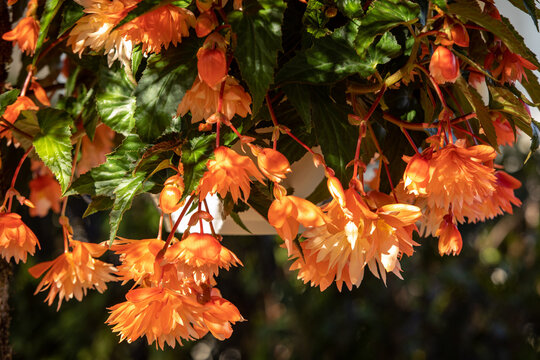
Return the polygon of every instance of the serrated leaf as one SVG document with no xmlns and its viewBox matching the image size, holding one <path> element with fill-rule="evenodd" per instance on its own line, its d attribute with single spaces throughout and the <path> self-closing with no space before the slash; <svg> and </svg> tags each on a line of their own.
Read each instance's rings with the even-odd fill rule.
<svg viewBox="0 0 540 360">
<path fill-rule="evenodd" d="M 352 23 L 337 30 L 330 36 L 314 40 L 312 48 L 301 51 L 281 68 L 276 77 L 276 83 L 299 83 L 327 84 L 337 82 L 350 75 L 357 74 L 365 78 L 374 73 L 377 65 L 386 63 L 400 52 L 401 48 L 392 34 L 386 35 L 373 46 L 368 49 L 366 55 L 363 59 L 359 57 L 354 48 L 354 42 L 357 32 L 356 26 Z"/>
<path fill-rule="evenodd" d="M 483 27 L 501 39 L 511 52 L 516 53 L 522 56 L 538 67 L 540 67 L 540 64 L 536 58 L 536 57 L 524 43 L 523 39 L 517 32 L 506 18 L 502 17 L 502 21 L 499 21 L 493 18 L 489 15 L 481 12 L 475 0 L 459 0 L 456 2 L 448 5 L 448 13 L 460 16 L 462 18 Z"/>
<path fill-rule="evenodd" d="M 186 91 L 190 89 L 197 73 L 196 68 L 196 53 L 201 42 L 196 39 L 185 39 L 180 46 L 151 56 L 135 91 L 136 102 L 135 123 L 137 132 L 143 141 L 152 142 L 162 135 L 172 125 L 172 120 L 176 115 L 177 107 Z"/>
<path fill-rule="evenodd" d="M 68 188 L 70 180 L 72 161 L 72 147 L 70 138 L 71 134 L 70 125 L 74 122 L 67 112 L 60 110 L 51 108 L 47 108 L 37 112 L 37 117 L 40 128 L 40 132 L 35 136 L 33 142 L 36 152 L 40 158 L 45 164 L 55 175 L 61 186 L 63 192 Z"/>
<path fill-rule="evenodd" d="M 526 90 L 530 97 L 533 102 L 537 104 L 540 104 L 540 85 L 538 81 L 538 79 L 535 73 L 528 69 L 524 69 L 525 71 L 525 75 L 527 78 L 527 80 L 522 82 L 521 83 Z"/>
<path fill-rule="evenodd" d="M 114 202 L 109 218 L 110 230 L 109 237 L 110 245 L 114 241 L 123 215 L 131 206 L 134 197 L 139 193 L 142 188 L 145 177 L 145 173 L 140 173 L 131 178 L 123 181 L 122 181 L 114 191 L 116 196 Z"/>
<path fill-rule="evenodd" d="M 78 4 L 74 1 L 68 1 L 64 7 L 62 15 L 62 20 L 58 37 L 62 36 L 65 32 L 71 28 L 78 20 L 84 16 L 84 7 Z"/>
<path fill-rule="evenodd" d="M 93 200 L 90 203 L 82 216 L 84 218 L 93 214 L 97 212 L 107 210 L 112 208 L 114 203 L 114 199 L 106 196 L 97 196 L 91 199 Z"/>
<path fill-rule="evenodd" d="M 309 0 L 305 11 L 303 17 L 303 22 L 306 27 L 306 30 L 316 38 L 322 37 L 331 34 L 331 30 L 329 30 L 326 26 L 330 19 L 326 14 L 327 5 L 325 1 L 317 0 Z"/>
<path fill-rule="evenodd" d="M 5 93 L 0 94 L 0 115 L 1 117 L 4 113 L 7 107 L 8 106 L 14 103 L 17 99 L 20 92 L 18 89 L 12 89 L 12 90 L 4 92 Z"/>
<path fill-rule="evenodd" d="M 306 96 L 306 91 L 305 85 L 297 84 L 288 84 L 282 87 L 282 89 L 287 96 L 287 98 L 293 106 L 297 111 L 300 117 L 303 121 L 306 128 L 307 132 L 311 132 L 312 125 L 311 116 L 311 100 L 310 96 Z"/>
<path fill-rule="evenodd" d="M 134 97 L 119 94 L 105 93 L 97 96 L 96 103 L 99 115 L 105 124 L 115 131 L 124 135 L 128 135 L 133 128 L 135 124 L 134 114 L 136 105 L 136 101 Z"/>
<path fill-rule="evenodd" d="M 476 114 L 480 124 L 491 146 L 495 149 L 499 148 L 497 141 L 497 137 L 494 126 L 489 113 L 489 109 L 485 106 L 483 101 L 481 97 L 476 90 L 476 89 L 468 85 L 464 79 L 461 76 L 456 82 L 457 85 L 462 93 L 468 99 Z"/>
<path fill-rule="evenodd" d="M 325 157 L 326 162 L 336 173 L 336 177 L 345 184 L 349 184 L 348 183 L 352 174 L 352 167 L 346 168 L 346 166 L 354 157 L 356 146 L 356 137 L 349 134 L 358 134 L 358 129 L 354 126 L 350 125 L 348 121 L 348 113 L 353 112 L 339 104 L 335 103 L 332 98 L 328 95 L 329 89 L 323 89 L 312 92 L 312 116 L 314 127 L 314 133 Z"/>
<path fill-rule="evenodd" d="M 25 136 L 16 131 L 12 132 L 13 136 L 17 139 L 23 148 L 26 149 L 33 145 L 33 139 L 40 131 L 40 129 L 36 114 L 38 112 L 35 110 L 24 110 L 20 113 L 24 116 L 18 119 L 16 123 L 17 128 L 22 131 L 31 136 L 32 136 L 32 139 Z"/>
<path fill-rule="evenodd" d="M 360 26 L 355 41 L 356 50 L 360 57 L 367 56 L 369 48 L 377 36 L 385 33 L 393 28 L 402 24 L 412 22 L 418 18 L 420 10 L 418 4 L 405 0 L 380 0 L 372 3 L 365 16 L 360 21 Z"/>
<path fill-rule="evenodd" d="M 538 16 L 539 11 L 536 7 L 535 0 L 509 0 L 514 6 L 526 13 L 530 16 L 534 24 L 537 29 L 537 31 L 540 31 L 538 25 Z"/>
<path fill-rule="evenodd" d="M 106 162 L 80 176 L 72 185 L 65 195 L 80 194 L 100 195 L 103 196 L 114 197 L 116 187 L 127 178 L 131 177 L 131 172 L 134 168 L 137 161 L 146 148 L 146 144 L 141 141 L 137 135 L 131 135 L 126 137 L 120 146 L 107 156 Z"/>
<path fill-rule="evenodd" d="M 228 17 L 233 29 L 237 36 L 238 44 L 234 51 L 235 58 L 238 63 L 242 76 L 248 87 L 253 99 L 253 114 L 258 111 L 267 92 L 274 79 L 274 70 L 277 65 L 277 53 L 282 50 L 281 41 L 282 32 L 281 25 L 286 5 L 283 0 L 275 1 L 269 6 L 264 6 L 256 12 L 233 11 Z"/>
<path fill-rule="evenodd" d="M 40 26 L 38 37 L 36 44 L 33 60 L 33 65 L 35 65 L 37 61 L 39 55 L 43 44 L 48 35 L 48 31 L 51 23 L 53 19 L 62 5 L 64 0 L 46 0 L 44 9 L 41 17 L 39 22 Z"/>
<path fill-rule="evenodd" d="M 354 19 L 359 17 L 363 15 L 364 13 L 361 0 L 336 0 L 336 4 L 339 10 L 346 16 L 351 19 Z"/>
</svg>

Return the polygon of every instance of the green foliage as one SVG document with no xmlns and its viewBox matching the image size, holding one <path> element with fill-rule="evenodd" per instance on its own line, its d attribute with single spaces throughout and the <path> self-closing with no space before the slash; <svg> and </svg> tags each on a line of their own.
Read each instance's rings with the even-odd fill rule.
<svg viewBox="0 0 540 360">
<path fill-rule="evenodd" d="M 0 116 L 2 116 L 8 106 L 15 102 L 20 92 L 18 89 L 12 89 L 12 90 L 4 92 L 5 93 L 0 94 Z"/>
<path fill-rule="evenodd" d="M 62 14 L 62 21 L 60 27 L 59 36 L 61 36 L 74 26 L 77 21 L 84 15 L 84 7 L 80 5 L 73 1 L 68 1 L 65 5 Z"/>
<path fill-rule="evenodd" d="M 39 110 L 36 114 L 40 129 L 39 133 L 35 135 L 33 142 L 36 152 L 48 168 L 53 172 L 61 186 L 63 192 L 66 190 L 70 182 L 72 162 L 71 126 L 73 121 L 69 114 L 61 110 L 50 108 Z"/>
<path fill-rule="evenodd" d="M 40 28 L 36 45 L 33 61 L 34 66 L 37 61 L 39 55 L 43 44 L 48 35 L 48 31 L 52 21 L 61 7 L 64 0 L 47 0 L 45 3 L 45 7 L 39 22 Z"/>
<path fill-rule="evenodd" d="M 200 45 L 199 40 L 190 38 L 183 41 L 181 46 L 151 56 L 134 93 L 136 98 L 135 123 L 137 133 L 143 141 L 152 142 L 168 131 L 180 132 L 179 123 L 171 120 L 176 114 L 177 107 L 186 91 L 191 88 L 196 75 L 196 59 L 195 55 Z"/>
<path fill-rule="evenodd" d="M 277 53 L 282 50 L 281 43 L 281 25 L 286 4 L 282 0 L 270 2 L 262 2 L 259 9 L 252 10 L 248 7 L 245 11 L 234 11 L 228 17 L 233 29 L 238 35 L 238 44 L 235 50 L 235 57 L 238 62 L 242 76 L 248 86 L 253 99 L 253 114 L 258 111 L 267 92 L 274 79 L 274 69 L 277 65 Z"/>
</svg>

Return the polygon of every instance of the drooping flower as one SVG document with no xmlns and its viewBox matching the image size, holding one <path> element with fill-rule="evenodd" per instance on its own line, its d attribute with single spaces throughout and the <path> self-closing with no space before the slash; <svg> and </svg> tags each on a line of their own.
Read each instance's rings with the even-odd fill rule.
<svg viewBox="0 0 540 360">
<path fill-rule="evenodd" d="M 469 47 L 469 36 L 467 31 L 464 25 L 460 21 L 455 21 L 448 17 L 445 17 L 444 24 L 442 31 L 446 36 L 437 36 L 437 42 L 445 46 L 451 46 L 455 44 L 462 47 Z"/>
<path fill-rule="evenodd" d="M 220 89 L 213 89 L 197 77 L 191 89 L 187 91 L 178 107 L 177 114 L 183 117 L 187 112 L 191 112 L 191 118 L 194 123 L 210 117 L 217 112 Z M 237 80 L 230 76 L 226 77 L 223 98 L 223 103 L 221 111 L 227 119 L 231 120 L 236 115 L 244 117 L 251 113 L 250 105 L 251 103 L 251 96 L 239 85 Z"/>
<path fill-rule="evenodd" d="M 234 253 L 222 245 L 214 236 L 208 234 L 192 233 L 189 236 L 173 245 L 168 249 L 165 256 L 169 262 L 176 263 L 180 271 L 184 273 L 184 276 L 192 277 L 198 283 L 210 282 L 218 273 L 220 268 L 224 268 L 227 270 L 232 266 L 242 265 L 242 262 L 238 259 Z"/>
<path fill-rule="evenodd" d="M 0 213 L 0 255 L 9 262 L 12 257 L 17 264 L 19 261 L 26 262 L 27 254 L 34 255 L 36 244 L 40 249 L 40 245 L 36 236 L 22 221 L 20 215 L 13 213 Z"/>
<path fill-rule="evenodd" d="M 30 194 L 29 198 L 35 207 L 29 209 L 30 216 L 45 217 L 51 208 L 55 213 L 59 213 L 62 194 L 60 185 L 52 173 L 49 171 L 42 175 L 40 174 L 29 182 Z"/>
<path fill-rule="evenodd" d="M 159 201 L 159 206 L 162 211 L 167 214 L 172 213 L 176 211 L 183 205 L 183 201 L 181 201 L 185 185 L 182 177 L 179 173 L 170 177 L 165 181 L 164 186 L 160 194 Z"/>
<path fill-rule="evenodd" d="M 416 195 L 426 195 L 427 193 L 426 187 L 428 186 L 430 173 L 428 157 L 430 157 L 430 151 L 428 150 L 427 154 L 416 154 L 411 157 L 404 156 L 403 159 L 408 163 L 403 176 L 404 187 L 408 189 L 409 193 Z"/>
<path fill-rule="evenodd" d="M 447 82 L 455 82 L 460 75 L 459 65 L 459 61 L 453 53 L 447 47 L 443 46 L 438 46 L 435 50 L 431 58 L 429 68 L 430 73 L 434 80 L 439 84 L 443 84 Z"/>
<path fill-rule="evenodd" d="M 35 18 L 31 16 L 27 16 L 20 20 L 14 29 L 2 35 L 2 39 L 8 41 L 12 41 L 13 43 L 18 45 L 22 52 L 23 52 L 30 56 L 33 56 L 36 46 L 40 27 L 39 23 Z"/>
<path fill-rule="evenodd" d="M 116 277 L 111 274 L 117 271 L 112 265 L 99 260 L 95 259 L 103 254 L 107 249 L 106 245 L 100 244 L 88 243 L 70 239 L 71 251 L 66 251 L 54 260 L 40 263 L 29 269 L 30 274 L 36 278 L 45 274 L 36 289 L 35 293 L 49 289 L 49 293 L 45 301 L 50 306 L 58 294 L 58 310 L 64 300 L 68 301 L 74 297 L 80 302 L 88 289 L 96 289 L 101 293 L 107 289 L 106 282 L 111 281 L 117 281 Z"/>
<path fill-rule="evenodd" d="M 227 74 L 227 61 L 225 52 L 226 48 L 225 39 L 219 33 L 215 32 L 208 36 L 203 45 L 197 52 L 197 65 L 199 78 L 209 86 L 212 88 L 216 89 L 216 86 L 220 85 Z"/>
<path fill-rule="evenodd" d="M 292 171 L 288 159 L 283 154 L 276 150 L 269 148 L 261 148 L 255 145 L 248 144 L 253 153 L 257 158 L 257 164 L 261 172 L 270 180 L 274 182 L 280 182 L 281 180 L 286 178 L 286 174 Z"/>
<path fill-rule="evenodd" d="M 218 23 L 217 17 L 213 11 L 207 11 L 202 13 L 197 17 L 195 26 L 195 30 L 198 37 L 202 37 L 207 36 L 211 32 L 217 27 Z"/>
<path fill-rule="evenodd" d="M 135 44 L 142 43 L 142 53 L 160 53 L 162 47 L 167 49 L 171 43 L 174 47 L 182 41 L 182 37 L 189 37 L 189 28 L 195 26 L 195 16 L 190 10 L 172 5 L 165 5 L 140 16 L 123 25 L 117 31 L 125 36 L 127 40 Z"/>
<path fill-rule="evenodd" d="M 115 132 L 107 126 L 102 124 L 96 128 L 94 136 L 92 141 L 86 134 L 82 139 L 81 150 L 81 158 L 78 163 L 77 167 L 79 174 L 83 174 L 106 161 L 106 155 L 112 151 L 113 147 L 113 141 L 115 134 Z"/>
<path fill-rule="evenodd" d="M 497 143 L 502 146 L 507 145 L 512 145 L 515 141 L 515 135 L 511 125 L 507 119 L 498 111 L 491 112 L 491 118 L 493 122 L 493 126 L 494 126 L 497 138 Z"/>
<path fill-rule="evenodd" d="M 462 248 L 462 238 L 460 233 L 457 227 L 454 223 L 451 215 L 445 215 L 436 234 L 439 238 L 438 248 L 440 255 L 458 255 Z"/>
<path fill-rule="evenodd" d="M 130 290 L 126 296 L 126 301 L 109 308 L 111 314 L 105 323 L 113 326 L 112 331 L 120 333 L 120 341 L 126 340 L 130 343 L 143 336 L 147 338 L 148 344 L 156 343 L 162 350 L 165 344 L 174 348 L 177 342 L 181 345 L 182 339 L 189 340 L 198 339 L 206 333 L 202 326 L 193 327 L 198 324 L 202 307 L 197 301 L 165 287 L 151 287 Z"/>
<path fill-rule="evenodd" d="M 297 258 L 291 266 L 291 270 L 299 270 L 298 277 L 306 283 L 310 282 L 312 286 L 319 286 L 322 291 L 335 281 L 339 291 L 345 283 L 350 290 L 354 286 L 360 286 L 366 265 L 375 276 L 386 280 L 386 272 L 392 272 L 400 277 L 401 268 L 398 260 L 402 254 L 412 255 L 414 245 L 418 245 L 412 238 L 412 233 L 415 228 L 414 224 L 421 216 L 420 209 L 413 205 L 388 203 L 392 199 L 373 193 L 370 202 L 379 209 L 373 213 L 355 190 L 349 188 L 345 193 L 347 208 L 343 209 L 335 199 L 325 209 L 329 219 L 325 225 L 312 228 L 302 234 L 307 239 L 300 243 L 303 256 L 295 248 L 291 257 Z"/>
<path fill-rule="evenodd" d="M 50 101 L 43 87 L 37 82 L 35 77 L 33 77 L 30 85 L 29 89 L 33 91 L 36 98 L 40 103 L 46 106 L 51 106 Z"/>
<path fill-rule="evenodd" d="M 211 332 L 213 336 L 219 340 L 224 340 L 230 337 L 233 331 L 231 324 L 244 320 L 236 306 L 227 300 L 221 297 L 221 294 L 217 288 L 211 288 L 210 300 L 204 304 L 202 315 L 205 327 Z"/>
<path fill-rule="evenodd" d="M 221 146 L 214 150 L 215 159 L 209 160 L 207 164 L 208 171 L 205 172 L 199 186 L 200 198 L 204 199 L 208 193 L 212 194 L 219 193 L 223 199 L 229 192 L 236 203 L 240 197 L 245 200 L 249 199 L 251 176 L 262 183 L 263 178 L 262 174 L 258 171 L 254 163 L 249 157 L 240 155 L 233 150 L 225 146 Z"/>
<path fill-rule="evenodd" d="M 523 77 L 527 78 L 524 69 L 537 70 L 536 66 L 518 54 L 511 52 L 500 40 L 495 42 L 495 44 L 492 48 L 490 53 L 486 56 L 484 64 L 486 69 L 491 69 L 492 75 L 497 78 L 500 78 L 500 82 L 513 84 L 516 80 L 521 82 Z"/>
<path fill-rule="evenodd" d="M 268 221 L 276 230 L 278 234 L 285 242 L 289 255 L 293 254 L 293 241 L 296 237 L 298 233 L 300 224 L 306 227 L 315 227 L 324 225 L 326 219 L 321 209 L 309 201 L 292 195 L 288 195 L 274 200 L 271 205 L 268 211 Z"/>
</svg>

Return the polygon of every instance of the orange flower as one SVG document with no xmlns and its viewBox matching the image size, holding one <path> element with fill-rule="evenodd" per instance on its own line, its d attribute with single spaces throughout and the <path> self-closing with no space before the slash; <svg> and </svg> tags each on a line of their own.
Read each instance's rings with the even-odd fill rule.
<svg viewBox="0 0 540 360">
<path fill-rule="evenodd" d="M 429 68 L 430 73 L 434 80 L 439 84 L 443 84 L 447 82 L 454 83 L 460 74 L 459 67 L 459 61 L 453 53 L 447 48 L 443 46 L 438 46 L 435 50 L 431 58 Z"/>
<path fill-rule="evenodd" d="M 191 89 L 187 91 L 178 107 L 177 114 L 183 117 L 187 112 L 191 112 L 191 118 L 193 123 L 206 119 L 216 113 L 218 104 L 220 89 L 213 89 L 197 77 Z M 251 101 L 250 95 L 244 91 L 243 87 L 239 85 L 237 80 L 230 76 L 226 77 L 223 98 L 222 112 L 230 121 L 236 114 L 242 117 L 244 117 L 251 113 L 250 105 Z"/>
<path fill-rule="evenodd" d="M 294 250 L 292 257 L 297 258 L 290 270 L 299 270 L 298 277 L 306 283 L 311 282 L 312 286 L 319 286 L 322 291 L 335 281 L 339 291 L 345 283 L 350 290 L 354 286 L 359 286 L 363 278 L 366 265 L 376 277 L 380 276 L 386 282 L 386 272 L 393 272 L 400 277 L 401 268 L 398 260 L 402 254 L 412 255 L 414 245 L 418 245 L 412 238 L 412 233 L 415 228 L 414 224 L 421 216 L 420 209 L 413 205 L 386 203 L 391 199 L 376 193 L 372 193 L 373 198 L 369 199 L 375 206 L 380 206 L 377 212 L 371 212 L 366 204 L 355 190 L 349 189 L 345 191 L 347 208 L 343 209 L 336 200 L 332 201 L 326 209 L 329 220 L 327 224 L 309 229 L 302 234 L 307 239 L 301 243 L 303 259 L 298 250 Z"/>
<path fill-rule="evenodd" d="M 106 281 L 116 281 L 116 277 L 111 274 L 117 270 L 112 265 L 95 259 L 103 254 L 107 249 L 105 245 L 82 242 L 70 239 L 70 245 L 73 251 L 66 251 L 54 260 L 40 263 L 29 269 L 30 274 L 36 278 L 46 273 L 38 286 L 35 293 L 49 289 L 49 293 L 45 301 L 50 306 L 58 294 L 58 311 L 64 299 L 67 301 L 74 297 L 80 302 L 88 289 L 94 288 L 101 293 L 107 289 Z"/>
<path fill-rule="evenodd" d="M 296 237 L 298 233 L 300 224 L 306 227 L 314 227 L 324 225 L 326 219 L 320 208 L 309 201 L 292 195 L 288 195 L 274 200 L 271 205 L 268 212 L 268 221 L 276 230 L 278 234 L 285 242 L 289 255 L 293 254 L 293 241 Z"/>
<path fill-rule="evenodd" d="M 533 64 L 519 55 L 511 52 L 508 48 L 499 41 L 498 41 L 490 53 L 486 56 L 485 63 L 485 67 L 492 70 L 491 71 L 494 77 L 500 77 L 500 81 L 504 83 L 506 82 L 511 84 L 517 81 L 521 82 L 524 75 L 526 80 L 527 79 L 524 68 L 531 70 L 535 70 L 538 68 Z M 492 67 L 493 63 L 497 63 L 497 67 Z"/>
<path fill-rule="evenodd" d="M 181 345 L 183 339 L 190 340 L 200 338 L 207 332 L 200 326 L 196 329 L 192 323 L 199 324 L 194 316 L 200 317 L 202 306 L 194 300 L 171 289 L 159 287 L 132 289 L 126 295 L 126 301 L 109 308 L 110 315 L 105 323 L 113 326 L 112 331 L 120 333 L 120 341 L 126 340 L 130 343 L 142 336 L 146 336 L 149 345 L 156 341 L 156 347 L 163 349 L 165 343 L 174 348 L 177 342 Z"/>
<path fill-rule="evenodd" d="M 242 193 L 242 200 L 248 200 L 250 192 L 250 176 L 255 177 L 258 181 L 262 182 L 263 178 L 261 173 L 257 169 L 255 165 L 249 157 L 240 155 L 226 146 L 221 146 L 214 150 L 215 159 L 208 161 L 207 165 L 208 171 L 205 172 L 199 186 L 200 198 L 204 199 L 208 193 L 215 194 L 217 191 L 223 199 L 229 191 L 235 203 Z"/>
<path fill-rule="evenodd" d="M 444 21 L 444 26 L 443 31 L 448 37 L 438 36 L 437 40 L 444 46 L 451 46 L 455 44 L 462 47 L 469 47 L 469 36 L 465 27 L 462 23 L 458 22 L 446 17 Z"/>
<path fill-rule="evenodd" d="M 39 31 L 39 22 L 31 16 L 28 16 L 21 19 L 14 29 L 2 35 L 2 39 L 8 41 L 12 41 L 13 43 L 18 45 L 20 49 L 28 55 L 33 56 L 36 47 Z"/>
<path fill-rule="evenodd" d="M 205 82 L 209 87 L 214 88 L 220 84 L 227 74 L 227 62 L 225 53 L 226 49 L 225 39 L 218 33 L 213 33 L 207 37 L 202 47 L 198 50 L 197 55 L 198 63 L 197 61 L 198 74 L 201 80 Z"/>
<path fill-rule="evenodd" d="M 429 178 L 429 162 L 427 158 L 430 155 L 416 154 L 413 157 L 403 156 L 404 161 L 408 163 L 403 176 L 403 182 L 405 187 L 408 188 L 409 193 L 416 195 L 427 195 L 426 188 L 428 186 Z"/>
<path fill-rule="evenodd" d="M 233 252 L 223 246 L 214 236 L 207 234 L 191 233 L 188 237 L 170 247 L 166 252 L 165 256 L 169 262 L 176 263 L 180 271 L 186 276 L 191 277 L 198 283 L 202 283 L 210 281 L 218 274 L 220 268 L 224 268 L 228 271 L 231 266 L 243 265 Z"/>
<path fill-rule="evenodd" d="M 248 144 L 252 152 L 257 158 L 257 164 L 262 173 L 270 180 L 274 182 L 280 182 L 281 180 L 286 178 L 286 174 L 292 171 L 288 160 L 282 153 L 270 148 L 265 148 L 263 149 L 255 145 Z"/>
<path fill-rule="evenodd" d="M 81 151 L 81 158 L 78 163 L 77 167 L 79 174 L 83 174 L 106 161 L 106 155 L 112 151 L 115 132 L 107 126 L 102 124 L 96 128 L 93 140 L 92 140 L 86 135 L 82 138 Z"/>
<path fill-rule="evenodd" d="M 34 208 L 30 208 L 29 211 L 30 216 L 36 216 L 43 217 L 47 215 L 51 208 L 55 213 L 59 213 L 62 194 L 60 186 L 58 182 L 49 170 L 45 175 L 39 175 L 30 181 L 29 185 L 30 189 L 30 200 L 35 206 Z"/>
<path fill-rule="evenodd" d="M 13 213 L 0 213 L 0 255 L 9 262 L 12 256 L 16 263 L 17 263 L 21 260 L 26 263 L 27 253 L 34 255 L 36 244 L 40 249 L 40 245 L 36 236 L 22 221 L 20 215 Z"/>
<path fill-rule="evenodd" d="M 38 110 L 38 108 L 33 101 L 29 98 L 25 96 L 19 96 L 16 101 L 12 104 L 6 107 L 4 114 L 2 115 L 5 120 L 12 124 L 16 121 L 19 116 L 21 111 L 26 110 Z M 11 140 L 11 131 L 9 130 L 1 133 L 0 138 L 6 137 Z M 0 123 L 0 132 L 6 127 Z"/>
<path fill-rule="evenodd" d="M 46 106 L 51 106 L 50 102 L 46 93 L 46 92 L 42 86 L 37 82 L 35 77 L 33 77 L 30 85 L 29 89 L 33 91 L 36 98 L 40 103 Z"/>
<path fill-rule="evenodd" d="M 200 14 L 198 18 L 196 19 L 195 30 L 198 37 L 203 37 L 207 35 L 211 32 L 217 27 L 218 23 L 217 17 L 213 11 L 207 11 Z"/>
<path fill-rule="evenodd" d="M 167 49 L 171 43 L 174 47 L 182 41 L 182 37 L 189 37 L 189 28 L 195 26 L 195 15 L 189 10 L 172 5 L 165 5 L 142 15 L 132 20 L 117 30 L 125 36 L 128 41 L 132 41 L 135 44 L 142 43 L 142 49 L 143 53 L 160 53 L 162 47 Z"/>
<path fill-rule="evenodd" d="M 497 138 L 497 143 L 502 146 L 507 145 L 512 145 L 515 141 L 515 135 L 511 125 L 507 119 L 503 117 L 501 113 L 497 111 L 491 112 L 491 117 L 495 130 Z"/>
<path fill-rule="evenodd" d="M 231 325 L 239 321 L 244 321 L 244 319 L 237 308 L 232 303 L 221 297 L 219 290 L 212 287 L 210 300 L 204 304 L 204 307 L 202 311 L 202 315 L 205 328 L 209 330 L 216 339 L 220 340 L 224 340 L 230 337 L 233 331 Z"/>
<path fill-rule="evenodd" d="M 440 255 L 458 255 L 462 248 L 462 239 L 461 235 L 459 231 L 454 223 L 451 215 L 445 215 L 436 234 L 439 238 L 438 248 Z"/>
</svg>

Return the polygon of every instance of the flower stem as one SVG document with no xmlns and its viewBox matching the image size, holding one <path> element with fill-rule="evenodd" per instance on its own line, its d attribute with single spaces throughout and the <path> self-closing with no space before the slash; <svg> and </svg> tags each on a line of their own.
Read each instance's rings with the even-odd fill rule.
<svg viewBox="0 0 540 360">
<path fill-rule="evenodd" d="M 21 158 L 15 170 L 11 183 L 10 189 L 14 189 L 15 183 L 22 165 L 29 154 L 33 149 L 33 145 L 31 145 L 26 151 Z M 7 200 L 9 200 L 8 208 L 7 212 L 11 212 L 13 194 L 9 195 L 10 194 L 5 194 L 7 195 L 2 206 L 2 208 L 4 208 Z"/>
<path fill-rule="evenodd" d="M 190 198 L 184 207 L 181 213 L 171 229 L 171 230 L 162 249 L 164 251 L 167 249 L 181 221 L 189 209 L 190 206 L 194 199 L 195 199 L 194 192 L 193 192 L 190 197 Z"/>
</svg>

